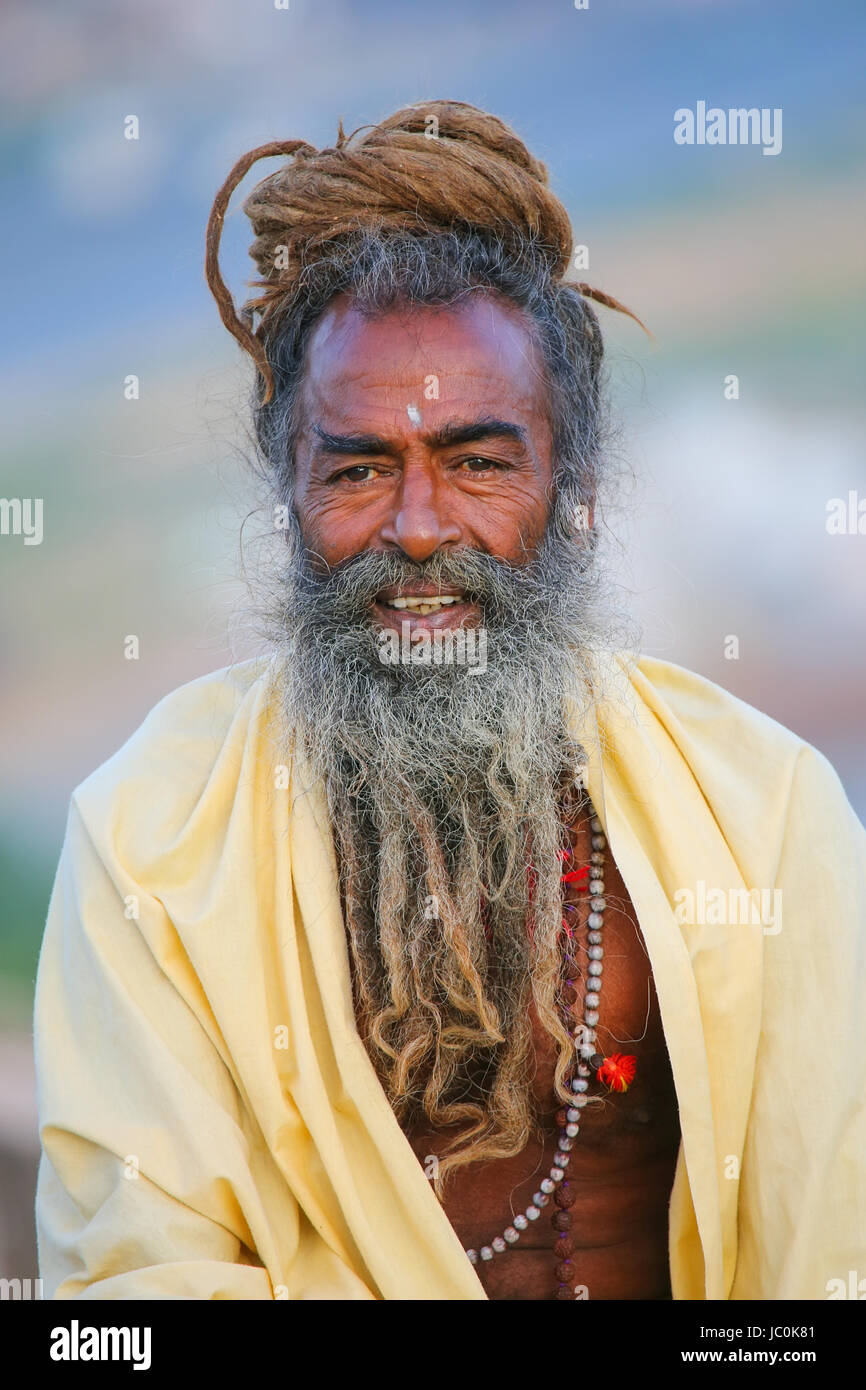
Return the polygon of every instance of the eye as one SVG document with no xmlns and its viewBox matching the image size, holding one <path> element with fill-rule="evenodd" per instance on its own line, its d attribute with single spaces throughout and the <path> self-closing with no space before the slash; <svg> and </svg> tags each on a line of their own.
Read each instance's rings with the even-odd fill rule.
<svg viewBox="0 0 866 1390">
<path fill-rule="evenodd" d="M 340 481 L 344 480 L 353 483 L 370 481 L 373 477 L 377 477 L 378 473 L 376 469 L 369 465 L 354 465 L 347 469 L 343 470 L 335 475 L 333 481 Z"/>
<path fill-rule="evenodd" d="M 473 474 L 478 474 L 492 470 L 501 470 L 506 466 L 496 461 L 490 460 L 480 456 L 472 456 L 461 461 L 461 467 L 466 467 L 467 471 Z"/>
</svg>

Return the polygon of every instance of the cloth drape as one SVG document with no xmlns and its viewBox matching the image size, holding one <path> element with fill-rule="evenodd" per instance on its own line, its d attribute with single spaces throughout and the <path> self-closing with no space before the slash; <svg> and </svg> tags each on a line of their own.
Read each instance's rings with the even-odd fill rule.
<svg viewBox="0 0 866 1390">
<path fill-rule="evenodd" d="M 42 1152 L 36 1206 L 40 1269 L 47 1297 L 92 1299 L 486 1299 L 486 1294 L 393 1113 L 356 1029 L 333 846 L 324 799 L 298 753 L 285 758 L 272 734 L 273 667 L 257 657 L 192 681 L 161 700 L 125 745 L 74 790 L 39 959 L 34 1023 Z M 615 653 L 597 657 L 598 698 L 579 726 L 589 757 L 587 785 L 636 912 L 650 958 L 678 1097 L 682 1138 L 668 1216 L 673 1299 L 820 1299 L 866 1260 L 866 835 L 828 761 L 803 740 L 714 684 L 669 662 Z"/>
</svg>

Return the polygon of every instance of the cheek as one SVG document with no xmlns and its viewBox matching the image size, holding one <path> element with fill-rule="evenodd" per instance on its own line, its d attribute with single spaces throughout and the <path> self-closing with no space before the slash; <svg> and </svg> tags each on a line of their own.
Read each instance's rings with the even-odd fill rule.
<svg viewBox="0 0 866 1390">
<path fill-rule="evenodd" d="M 525 555 L 525 550 L 535 548 L 543 537 L 549 513 L 547 499 L 533 488 L 525 488 L 518 495 L 512 494 L 474 506 L 468 528 L 476 542 L 492 553 L 497 553 L 508 559 L 518 560 Z"/>
<path fill-rule="evenodd" d="M 313 495 L 298 503 L 297 514 L 305 544 L 331 565 L 359 553 L 369 546 L 373 529 L 370 512 L 364 508 L 360 508 L 329 499 L 318 498 Z"/>
</svg>

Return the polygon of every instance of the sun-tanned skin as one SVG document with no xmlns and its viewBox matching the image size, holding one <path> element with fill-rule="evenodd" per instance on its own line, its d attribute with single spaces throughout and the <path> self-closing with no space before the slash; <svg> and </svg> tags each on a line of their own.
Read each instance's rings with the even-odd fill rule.
<svg viewBox="0 0 866 1390">
<path fill-rule="evenodd" d="M 627 892 L 609 854 L 605 874 L 605 980 L 598 1031 L 600 1052 L 620 1051 L 637 1056 L 636 1078 L 626 1094 L 609 1094 L 602 1107 L 585 1106 L 568 1169 L 568 1180 L 577 1187 L 577 1201 L 572 1209 L 574 1283 L 584 1285 L 590 1300 L 670 1298 L 667 1228 L 668 1205 L 679 1145 L 678 1109 L 650 966 Z M 556 1046 L 535 1023 L 536 1069 L 533 1089 L 544 1117 L 545 1142 L 533 1141 L 515 1158 L 471 1165 L 455 1172 L 445 1198 L 445 1211 L 466 1248 L 479 1249 L 528 1206 L 554 1161 L 557 1105 L 552 1091 Z M 551 1300 L 556 1283 L 550 1205 L 508 1252 L 476 1267 L 489 1298 Z M 445 1150 L 443 1138 L 428 1131 L 408 1135 L 420 1162 Z M 576 863 L 589 862 L 589 832 L 586 822 L 576 828 Z"/>
<path fill-rule="evenodd" d="M 399 309 L 368 320 L 343 296 L 331 305 L 310 335 L 301 400 L 302 428 L 296 453 L 296 507 L 306 546 L 330 566 L 369 549 L 399 551 L 420 563 L 442 548 L 475 547 L 515 565 L 527 562 L 545 531 L 553 466 L 546 383 L 541 357 L 519 310 L 497 296 L 473 296 L 458 307 Z M 649 961 L 627 890 L 608 854 L 604 993 L 599 1038 L 600 1050 L 631 1052 L 639 1059 L 636 1079 L 628 1093 L 587 1108 L 568 1173 L 579 1189 L 573 1216 L 576 1276 L 592 1299 L 668 1298 L 667 1209 L 679 1144 L 677 1105 Z M 552 1082 L 555 1044 L 537 1027 L 535 1088 L 545 1115 L 545 1143 L 533 1142 L 516 1158 L 470 1165 L 456 1173 L 446 1194 L 445 1211 L 464 1245 L 480 1248 L 525 1208 L 551 1165 L 556 1131 Z M 490 1298 L 550 1300 L 556 1283 L 549 1208 L 512 1250 L 477 1269 Z M 455 627 L 480 620 L 476 604 L 461 601 L 426 615 L 386 606 L 399 593 L 388 590 L 374 605 L 373 619 L 385 626 Z M 444 1151 L 449 1135 L 419 1130 L 408 1135 L 419 1160 Z M 587 826 L 577 827 L 577 863 L 588 863 Z M 403 597 L 433 592 L 416 584 L 398 590 Z"/>
</svg>

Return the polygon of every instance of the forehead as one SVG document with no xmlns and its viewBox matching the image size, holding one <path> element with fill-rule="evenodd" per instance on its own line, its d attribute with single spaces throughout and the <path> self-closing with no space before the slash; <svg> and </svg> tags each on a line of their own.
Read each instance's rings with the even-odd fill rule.
<svg viewBox="0 0 866 1390">
<path fill-rule="evenodd" d="M 475 293 L 455 306 L 400 305 L 370 317 L 357 308 L 346 294 L 335 299 L 315 325 L 307 346 L 301 400 L 303 419 L 357 419 L 359 412 L 394 411 L 405 421 L 408 404 L 417 406 L 427 421 L 433 421 L 438 411 L 451 417 L 485 402 L 504 402 L 530 426 L 546 422 L 548 403 L 543 361 L 527 319 L 516 305 L 490 293 Z"/>
</svg>

